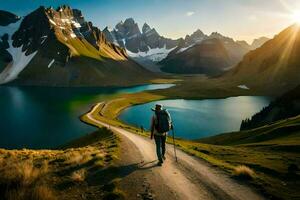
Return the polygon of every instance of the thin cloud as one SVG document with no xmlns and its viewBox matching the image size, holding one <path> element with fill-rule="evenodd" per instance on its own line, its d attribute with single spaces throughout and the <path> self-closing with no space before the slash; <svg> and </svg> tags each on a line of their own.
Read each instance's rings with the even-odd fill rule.
<svg viewBox="0 0 300 200">
<path fill-rule="evenodd" d="M 188 11 L 186 14 L 187 17 L 189 17 L 195 14 L 196 13 L 192 11 Z"/>
<path fill-rule="evenodd" d="M 256 21 L 257 20 L 257 16 L 255 15 L 252 15 L 248 16 L 248 19 L 251 21 Z"/>
</svg>

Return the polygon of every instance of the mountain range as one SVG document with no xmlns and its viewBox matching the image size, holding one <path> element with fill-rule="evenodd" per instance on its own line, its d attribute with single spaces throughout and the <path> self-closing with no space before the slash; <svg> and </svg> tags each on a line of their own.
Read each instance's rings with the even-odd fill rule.
<svg viewBox="0 0 300 200">
<path fill-rule="evenodd" d="M 247 53 L 239 64 L 226 73 L 223 78 L 235 82 L 239 85 L 244 85 L 251 89 L 252 88 L 262 92 L 267 91 L 276 95 L 282 93 L 282 91 L 288 91 L 300 84 L 299 74 L 300 64 L 299 56 L 300 54 L 300 30 L 299 25 L 295 24 L 287 28 L 278 34 L 272 39 L 263 44 L 261 47 Z"/>
<path fill-rule="evenodd" d="M 218 39 L 212 38 L 214 39 L 207 39 L 200 43 L 196 44 L 192 47 L 179 53 L 177 52 L 181 50 L 172 52 L 167 56 L 168 57 L 159 63 L 163 65 L 161 69 L 164 71 L 172 73 L 194 73 L 212 75 L 216 75 L 220 73 L 225 68 L 233 64 L 233 62 L 222 42 Z"/>
<path fill-rule="evenodd" d="M 186 36 L 184 40 L 182 40 L 174 50 L 169 53 L 167 57 L 160 62 L 163 71 L 174 73 L 184 73 L 182 74 L 190 73 L 188 74 L 199 73 L 209 75 L 217 75 L 221 74 L 228 69 L 234 66 L 240 62 L 245 54 L 254 49 L 260 44 L 262 44 L 268 40 L 268 38 L 262 38 L 255 40 L 251 46 L 245 41 L 234 41 L 232 38 L 224 36 L 220 33 L 214 32 L 209 35 L 205 35 L 202 31 L 198 30 L 190 36 Z M 208 54 L 203 47 L 207 47 L 209 43 L 210 49 Z M 219 51 L 223 51 L 222 55 Z M 210 62 L 210 60 L 214 62 Z"/>
<path fill-rule="evenodd" d="M 61 6 L 57 9 L 40 7 L 22 18 L 5 11 L 0 11 L 0 61 L 0 84 L 4 84 L 10 82 L 10 84 L 27 85 L 68 86 L 98 86 L 129 85 L 142 83 L 154 76 L 154 75 L 135 62 L 128 58 L 126 51 L 121 47 L 106 40 L 104 33 L 90 22 L 85 20 L 80 10 L 70 8 L 69 6 Z"/>
<path fill-rule="evenodd" d="M 232 66 L 238 63 L 246 53 L 258 47 L 269 39 L 264 37 L 255 40 L 250 46 L 246 41 L 235 41 L 231 38 L 221 35 L 220 33 L 214 32 L 209 35 L 205 34 L 199 29 L 190 35 L 186 35 L 185 38 L 174 39 L 165 38 L 158 33 L 155 28 L 151 28 L 146 22 L 142 27 L 142 31 L 140 31 L 139 25 L 131 18 L 129 18 L 124 21 L 119 22 L 112 30 L 106 27 L 103 31 L 109 41 L 117 45 L 126 49 L 128 55 L 143 65 L 146 65 L 150 63 L 150 70 L 151 68 L 151 60 L 152 64 L 159 63 L 162 67 L 162 71 L 174 73 L 198 73 L 211 74 L 212 71 L 219 73 Z M 206 40 L 210 40 L 211 39 L 217 39 L 222 43 L 222 47 L 219 45 L 221 51 L 224 46 L 226 53 L 229 56 L 228 61 L 219 65 L 220 62 L 211 63 L 210 66 L 215 69 L 207 71 L 208 67 L 204 66 L 207 62 L 198 60 L 206 60 L 205 55 L 199 54 L 195 54 L 195 52 L 201 52 L 196 48 L 199 48 L 199 44 Z M 183 58 L 187 56 L 188 52 L 193 52 L 193 55 L 188 56 L 189 58 L 185 60 Z M 218 52 L 216 52 L 216 58 L 218 61 Z M 178 63 L 179 67 L 174 65 L 174 63 Z M 192 57 L 194 61 L 189 60 Z M 197 50 L 190 50 L 194 48 Z M 212 57 L 207 59 L 213 59 Z"/>
<path fill-rule="evenodd" d="M 224 73 L 220 78 L 231 81 L 248 89 L 254 89 L 259 92 L 271 91 L 275 94 L 290 90 L 300 84 L 298 74 L 299 70 L 300 38 L 299 25 L 294 25 L 287 28 L 270 40 L 264 37 L 257 39 L 250 45 L 244 41 L 236 41 L 217 32 L 206 35 L 199 29 L 184 38 L 173 40 L 159 35 L 157 31 L 145 23 L 140 31 L 138 24 L 131 18 L 117 24 L 113 30 L 106 28 L 102 31 L 84 18 L 80 10 L 73 9 L 68 6 L 61 6 L 57 9 L 40 7 L 22 18 L 6 11 L 0 11 L 0 84 L 33 85 L 62 86 L 120 86 L 144 83 L 158 76 L 136 62 L 138 56 L 150 62 L 154 61 L 164 71 L 174 73 L 198 73 L 210 75 L 218 75 Z"/>
</svg>

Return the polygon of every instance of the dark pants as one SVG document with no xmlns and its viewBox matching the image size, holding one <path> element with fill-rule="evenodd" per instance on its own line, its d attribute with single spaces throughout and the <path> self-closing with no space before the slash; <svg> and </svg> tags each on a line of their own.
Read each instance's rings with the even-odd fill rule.
<svg viewBox="0 0 300 200">
<path fill-rule="evenodd" d="M 162 162 L 163 160 L 162 161 L 162 156 L 166 155 L 165 154 L 166 149 L 165 148 L 166 136 L 164 136 L 154 135 L 154 137 L 156 145 L 156 151 L 158 159 L 158 160 Z"/>
</svg>

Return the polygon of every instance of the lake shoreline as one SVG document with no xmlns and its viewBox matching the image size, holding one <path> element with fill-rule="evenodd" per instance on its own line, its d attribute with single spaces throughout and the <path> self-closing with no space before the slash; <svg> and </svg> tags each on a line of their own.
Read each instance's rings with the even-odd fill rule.
<svg viewBox="0 0 300 200">
<path fill-rule="evenodd" d="M 207 143 L 201 140 L 199 141 L 176 138 L 175 143 L 176 147 L 187 153 L 208 163 L 221 170 L 236 180 L 236 170 L 241 166 L 245 166 L 254 171 L 254 177 L 249 180 L 241 180 L 241 183 L 245 182 L 256 188 L 259 191 L 268 198 L 269 197 L 280 197 L 284 196 L 289 197 L 286 192 L 288 189 L 282 191 L 282 180 L 273 174 L 266 173 L 265 169 L 278 171 L 279 174 L 284 175 L 285 173 L 286 161 L 276 160 L 272 160 L 273 156 L 287 158 L 284 160 L 294 158 L 293 153 L 294 152 L 288 153 L 274 150 L 266 145 L 264 152 L 257 143 L 252 144 L 245 143 L 244 145 L 241 139 L 241 144 L 235 145 L 218 144 L 218 145 Z M 157 96 L 150 96 L 145 99 L 141 98 L 141 95 L 151 95 L 148 93 L 137 94 L 127 95 L 123 96 L 123 101 L 109 105 L 109 106 L 104 113 L 100 107 L 92 113 L 91 113 L 95 119 L 109 126 L 117 127 L 145 137 L 149 137 L 149 132 L 143 132 L 138 128 L 125 124 L 118 119 L 116 114 L 121 111 L 120 107 L 125 108 L 141 103 L 150 99 L 167 99 L 167 97 Z M 265 134 L 265 126 L 258 129 L 246 131 L 240 131 L 224 134 L 219 134 L 215 137 L 223 137 L 231 134 L 243 138 L 243 135 Z M 282 143 L 275 144 L 279 147 L 286 144 L 284 140 Z M 172 139 L 168 136 L 167 143 L 172 143 Z M 85 119 L 88 124 L 94 123 Z M 278 128 L 276 124 L 269 126 Z M 299 117 L 294 121 L 298 124 Z M 213 137 L 209 137 L 206 139 L 213 139 Z M 281 123 L 286 123 L 284 119 Z M 297 163 L 297 159 L 292 161 Z M 270 161 L 275 164 L 270 165 Z M 101 111 L 101 115 L 97 114 Z M 263 146 L 266 143 L 262 143 Z M 273 166 L 277 166 L 274 169 Z"/>
<path fill-rule="evenodd" d="M 115 98 L 111 99 L 104 104 L 106 104 L 105 109 L 101 111 L 101 119 L 106 123 L 113 125 L 117 125 L 123 127 L 127 127 L 132 130 L 139 132 L 140 128 L 133 125 L 125 122 L 120 119 L 120 115 L 127 109 L 134 106 L 150 103 L 155 101 L 176 100 L 179 98 L 158 95 L 163 91 L 168 90 L 169 89 L 157 90 L 147 91 L 131 94 L 126 94 L 120 95 Z M 216 99 L 214 100 L 226 99 L 234 97 L 239 97 L 250 96 L 246 95 L 240 94 L 242 95 L 226 95 L 222 97 L 218 96 L 206 96 L 202 98 L 180 98 L 183 100 L 211 100 Z M 260 95 L 249 95 L 252 97 L 260 97 Z M 224 134 L 224 132 L 221 132 L 215 135 Z M 189 139 L 178 138 L 178 139 L 189 140 Z M 201 138 L 193 139 L 192 140 L 197 140 Z M 81 118 L 82 122 L 85 120 Z M 206 137 L 202 137 L 201 139 L 206 138 Z M 227 132 L 232 132 L 231 130 Z M 207 136 L 208 138 L 212 136 Z M 271 98 L 271 96 L 267 96 Z"/>
<path fill-rule="evenodd" d="M 78 119 L 90 106 L 96 102 L 113 98 L 117 95 L 134 93 L 147 90 L 161 89 L 174 86 L 174 84 L 167 83 L 163 84 L 156 82 L 155 84 L 145 85 L 141 85 L 134 87 L 130 87 L 114 88 L 114 90 L 94 88 L 73 88 L 29 87 L 0 86 L 0 92 L 2 97 L 0 100 L 0 108 L 2 112 L 3 119 L 1 121 L 1 133 L 0 147 L 8 149 L 54 149 L 72 140 L 80 137 L 96 130 Z"/>
<path fill-rule="evenodd" d="M 223 133 L 235 131 L 239 131 L 242 120 L 249 118 L 257 112 L 258 112 L 270 103 L 270 98 L 262 96 L 239 96 L 237 97 L 232 97 L 220 99 L 189 100 L 180 99 L 170 100 L 166 99 L 134 106 L 128 107 L 122 110 L 117 117 L 118 120 L 130 125 L 137 127 L 144 127 L 145 130 L 149 130 L 149 120 L 153 114 L 150 110 L 150 108 L 155 107 L 155 104 L 160 104 L 164 105 L 164 108 L 168 110 L 172 117 L 173 124 L 176 129 L 176 136 L 183 139 L 196 140 L 202 138 L 209 137 Z M 143 112 L 143 115 L 139 114 Z M 216 126 L 216 121 L 218 125 Z"/>
</svg>

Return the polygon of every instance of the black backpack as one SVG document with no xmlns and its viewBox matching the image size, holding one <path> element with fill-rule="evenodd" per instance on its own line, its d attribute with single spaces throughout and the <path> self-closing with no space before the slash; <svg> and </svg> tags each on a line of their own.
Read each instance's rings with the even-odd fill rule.
<svg viewBox="0 0 300 200">
<path fill-rule="evenodd" d="M 156 116 L 155 128 L 158 133 L 164 133 L 169 131 L 170 130 L 171 120 L 170 116 L 167 110 L 160 110 L 162 111 L 157 111 L 155 112 Z"/>
</svg>

